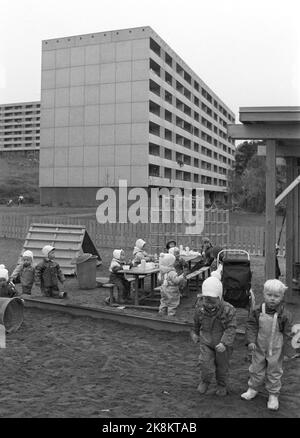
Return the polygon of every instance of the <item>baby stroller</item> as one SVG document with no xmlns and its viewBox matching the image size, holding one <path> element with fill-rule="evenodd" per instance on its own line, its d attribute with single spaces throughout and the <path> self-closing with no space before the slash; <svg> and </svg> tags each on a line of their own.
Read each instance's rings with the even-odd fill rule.
<svg viewBox="0 0 300 438">
<path fill-rule="evenodd" d="M 221 279 L 223 286 L 223 299 L 237 308 L 244 308 L 249 311 L 253 309 L 255 305 L 255 297 L 251 289 L 251 283 L 252 273 L 250 267 L 250 257 L 248 252 L 243 250 L 226 249 L 220 251 L 217 256 L 217 267 L 221 263 L 223 264 Z"/>
</svg>

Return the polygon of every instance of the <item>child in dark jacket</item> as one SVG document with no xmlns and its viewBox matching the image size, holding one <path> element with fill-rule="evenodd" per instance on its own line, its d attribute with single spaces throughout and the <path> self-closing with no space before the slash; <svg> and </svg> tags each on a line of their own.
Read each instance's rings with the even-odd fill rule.
<svg viewBox="0 0 300 438">
<path fill-rule="evenodd" d="M 44 255 L 44 260 L 37 265 L 35 269 L 35 281 L 36 285 L 40 287 L 42 295 L 49 297 L 58 298 L 65 298 L 67 294 L 59 289 L 59 281 L 63 286 L 65 279 L 64 275 L 59 265 L 55 260 L 55 248 L 49 245 L 45 245 L 42 250 L 42 254 Z"/>
<path fill-rule="evenodd" d="M 14 283 L 21 283 L 22 289 L 22 294 L 31 294 L 32 287 L 34 282 L 35 272 L 33 265 L 33 253 L 27 249 L 23 254 L 20 262 L 19 262 L 11 275 L 10 280 Z"/>
<path fill-rule="evenodd" d="M 200 382 L 197 389 L 201 394 L 205 394 L 215 372 L 217 384 L 217 389 L 216 394 L 219 396 L 226 396 L 228 388 L 229 361 L 232 353 L 236 330 L 236 310 L 232 305 L 222 300 L 222 284 L 217 277 L 209 277 L 202 283 L 202 294 L 199 298 L 196 306 L 194 318 L 194 332 L 192 332 L 192 339 L 195 343 L 200 342 L 200 348 L 199 362 L 200 370 Z"/>
<path fill-rule="evenodd" d="M 0 297 L 12 298 L 18 295 L 17 289 L 15 287 L 13 283 L 9 281 L 8 271 L 5 267 L 5 265 L 1 264 L 0 267 Z"/>
<path fill-rule="evenodd" d="M 259 386 L 265 381 L 265 386 L 269 396 L 267 406 L 269 410 L 276 410 L 280 407 L 278 399 L 281 387 L 281 379 L 283 372 L 283 362 L 284 354 L 289 355 L 292 351 L 290 344 L 292 336 L 292 315 L 285 307 L 283 302 L 285 290 L 288 288 L 278 279 L 273 279 L 265 282 L 263 292 L 264 298 L 264 302 L 253 310 L 248 319 L 246 331 L 246 338 L 249 350 L 252 354 L 252 362 L 249 369 L 250 377 L 248 383 L 248 390 L 240 396 L 245 400 L 251 400 L 257 395 Z"/>
<path fill-rule="evenodd" d="M 125 255 L 123 250 L 117 250 L 117 249 L 113 251 L 113 258 L 110 265 L 109 269 L 110 273 L 110 281 L 116 285 L 118 289 L 118 297 L 117 299 L 118 303 L 122 304 L 130 299 L 130 284 L 126 278 L 124 273 L 118 272 L 122 270 L 125 263 Z"/>
<path fill-rule="evenodd" d="M 169 249 L 169 253 L 175 256 L 175 258 L 174 267 L 178 276 L 183 275 L 181 274 L 187 275 L 189 272 L 189 267 L 187 262 L 181 257 L 180 256 L 180 251 L 178 247 L 172 247 Z M 185 279 L 180 283 L 179 287 L 180 295 L 182 296 L 186 296 L 188 295 L 188 291 L 187 280 Z"/>
</svg>

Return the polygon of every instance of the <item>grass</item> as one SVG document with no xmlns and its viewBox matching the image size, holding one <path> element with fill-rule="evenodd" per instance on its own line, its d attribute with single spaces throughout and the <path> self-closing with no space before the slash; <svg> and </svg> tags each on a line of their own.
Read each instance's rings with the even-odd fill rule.
<svg viewBox="0 0 300 438">
<path fill-rule="evenodd" d="M 10 199 L 16 200 L 19 195 L 23 195 L 27 202 L 32 203 L 39 203 L 39 164 L 38 160 L 29 156 L 19 156 L 15 153 L 10 157 L 0 158 L 0 202 L 5 203 Z"/>
</svg>

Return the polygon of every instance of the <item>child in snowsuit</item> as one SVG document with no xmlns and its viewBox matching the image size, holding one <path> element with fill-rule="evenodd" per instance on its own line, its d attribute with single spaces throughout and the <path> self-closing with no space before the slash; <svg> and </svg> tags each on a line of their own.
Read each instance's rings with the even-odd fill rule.
<svg viewBox="0 0 300 438">
<path fill-rule="evenodd" d="M 176 259 L 174 255 L 170 254 L 161 253 L 159 260 L 159 266 L 160 272 L 159 277 L 162 283 L 161 288 L 161 297 L 159 309 L 159 314 L 162 315 L 166 314 L 171 317 L 175 316 L 177 307 L 180 303 L 180 295 L 179 286 L 185 283 L 185 274 L 177 275 L 174 265 Z"/>
<path fill-rule="evenodd" d="M 172 247 L 169 249 L 169 253 L 175 256 L 174 268 L 175 268 L 177 275 L 179 276 L 183 274 L 187 275 L 189 271 L 188 267 L 188 263 L 182 258 L 180 256 L 180 251 L 178 247 Z M 188 292 L 187 284 L 187 280 L 184 279 L 180 284 L 179 287 L 180 295 L 183 296 L 187 296 Z"/>
<path fill-rule="evenodd" d="M 144 240 L 140 239 L 138 239 L 135 244 L 135 246 L 133 252 L 133 265 L 136 266 L 140 264 L 142 260 L 143 260 L 147 261 L 145 262 L 154 261 L 154 256 L 151 255 L 147 253 L 144 249 L 146 243 Z"/>
<path fill-rule="evenodd" d="M 199 297 L 196 305 L 194 317 L 194 332 L 192 332 L 192 339 L 195 343 L 200 342 L 200 348 L 199 362 L 200 370 L 200 382 L 197 389 L 201 394 L 205 394 L 215 372 L 217 384 L 216 396 L 226 396 L 228 388 L 229 361 L 232 353 L 236 330 L 236 310 L 233 306 L 222 299 L 223 285 L 217 277 L 211 276 L 204 281 L 202 285 L 202 296 Z"/>
<path fill-rule="evenodd" d="M 264 302 L 253 310 L 248 319 L 246 330 L 246 337 L 248 348 L 252 353 L 252 362 L 249 368 L 250 377 L 248 383 L 248 390 L 240 396 L 245 400 L 251 400 L 257 395 L 259 386 L 265 381 L 265 386 L 269 396 L 267 404 L 268 409 L 276 411 L 279 407 L 279 403 L 278 399 L 281 387 L 281 379 L 283 372 L 283 360 L 284 354 L 289 355 L 292 347 L 289 347 L 292 336 L 292 316 L 290 312 L 286 310 L 283 302 L 285 290 L 288 289 L 282 282 L 276 279 L 265 281 L 263 293 Z"/>
<path fill-rule="evenodd" d="M 5 265 L 1 264 L 0 267 L 0 297 L 4 297 L 11 298 L 18 295 L 17 289 L 15 287 L 13 283 L 9 281 L 8 271 L 5 267 Z"/>
<path fill-rule="evenodd" d="M 59 265 L 55 260 L 55 248 L 49 245 L 45 245 L 42 250 L 42 253 L 45 259 L 37 265 L 35 269 L 35 282 L 38 287 L 40 287 L 42 295 L 49 297 L 58 298 L 66 298 L 66 292 L 61 291 L 58 286 L 59 282 L 63 285 L 65 280 L 64 275 Z"/>
<path fill-rule="evenodd" d="M 11 275 L 10 280 L 14 283 L 21 283 L 22 289 L 22 294 L 31 294 L 32 287 L 34 282 L 35 270 L 33 266 L 33 253 L 27 249 L 23 254 L 20 262 L 19 262 Z"/>
<path fill-rule="evenodd" d="M 109 269 L 110 275 L 110 281 L 116 285 L 118 289 L 118 297 L 117 301 L 122 304 L 130 299 L 130 284 L 126 278 L 124 273 L 119 273 L 120 270 L 122 270 L 125 263 L 125 255 L 123 250 L 119 250 L 115 249 L 113 252 L 113 258 L 110 265 Z"/>
</svg>

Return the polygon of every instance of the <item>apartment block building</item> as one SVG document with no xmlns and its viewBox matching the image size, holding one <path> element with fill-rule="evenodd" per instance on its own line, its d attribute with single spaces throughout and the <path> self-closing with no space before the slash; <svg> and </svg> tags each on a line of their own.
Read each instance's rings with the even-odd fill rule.
<svg viewBox="0 0 300 438">
<path fill-rule="evenodd" d="M 39 150 L 40 144 L 40 101 L 35 101 L 33 102 L 26 102 L 6 104 L 0 104 L 0 152 Z"/>
<path fill-rule="evenodd" d="M 120 30 L 46 40 L 42 42 L 41 121 L 40 178 L 41 203 L 48 204 L 94 205 L 96 200 L 96 191 L 101 187 L 118 187 L 119 179 L 127 180 L 128 187 L 203 187 L 210 200 L 223 199 L 227 191 L 227 173 L 232 164 L 235 150 L 233 141 L 227 137 L 227 124 L 235 121 L 234 114 L 182 59 L 149 27 Z"/>
</svg>

